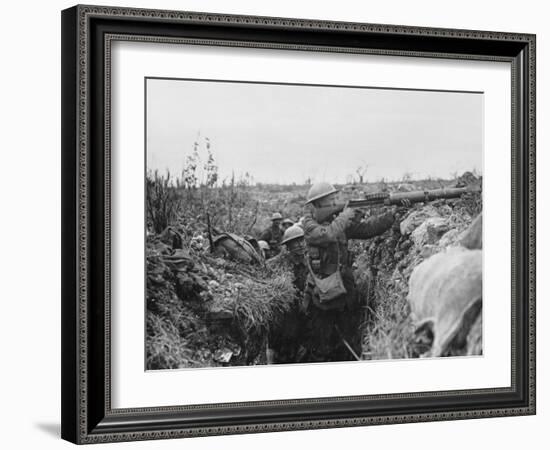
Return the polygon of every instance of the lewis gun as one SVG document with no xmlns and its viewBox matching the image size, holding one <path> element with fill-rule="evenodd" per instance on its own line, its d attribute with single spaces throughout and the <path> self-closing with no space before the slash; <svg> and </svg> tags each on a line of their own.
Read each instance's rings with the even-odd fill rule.
<svg viewBox="0 0 550 450">
<path fill-rule="evenodd" d="M 458 198 L 465 194 L 469 193 L 480 192 L 479 186 L 468 186 L 470 187 L 449 188 L 445 188 L 430 190 L 388 193 L 386 192 L 378 192 L 367 194 L 364 198 L 358 199 L 352 199 L 345 202 L 341 202 L 335 199 L 335 201 L 332 205 L 328 205 L 316 208 L 316 220 L 320 223 L 324 222 L 334 215 L 339 213 L 346 207 L 361 209 L 368 208 L 375 206 L 382 206 L 403 205 L 407 199 L 411 204 L 432 201 L 439 199 L 447 199 Z"/>
</svg>

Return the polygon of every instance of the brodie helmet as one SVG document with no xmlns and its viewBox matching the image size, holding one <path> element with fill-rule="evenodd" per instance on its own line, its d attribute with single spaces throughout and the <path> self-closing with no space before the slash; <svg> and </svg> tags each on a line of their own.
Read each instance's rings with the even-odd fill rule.
<svg viewBox="0 0 550 450">
<path fill-rule="evenodd" d="M 263 240 L 259 240 L 258 243 L 259 248 L 262 250 L 269 250 L 269 244 L 265 241 Z"/>
<path fill-rule="evenodd" d="M 307 195 L 306 204 L 309 204 L 315 201 L 325 197 L 331 194 L 338 192 L 338 190 L 331 184 L 327 182 L 319 182 L 312 185 L 309 190 Z"/>
<path fill-rule="evenodd" d="M 283 238 L 281 242 L 281 244 L 286 244 L 293 240 L 297 239 L 301 237 L 304 237 L 304 232 L 302 228 L 297 225 L 294 225 L 290 227 L 284 232 Z"/>
<path fill-rule="evenodd" d="M 283 218 L 282 215 L 278 212 L 276 212 L 272 214 L 271 221 L 280 220 L 284 219 Z"/>
</svg>

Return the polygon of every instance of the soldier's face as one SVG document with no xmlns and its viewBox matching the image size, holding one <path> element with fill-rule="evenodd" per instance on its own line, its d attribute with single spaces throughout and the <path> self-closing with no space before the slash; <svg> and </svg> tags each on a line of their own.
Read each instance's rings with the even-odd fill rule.
<svg viewBox="0 0 550 450">
<path fill-rule="evenodd" d="M 296 255 L 301 255 L 303 254 L 305 249 L 305 245 L 304 238 L 297 238 L 287 243 L 287 249 L 292 253 Z"/>
<path fill-rule="evenodd" d="M 338 202 L 340 195 L 339 197 L 339 192 L 336 192 L 320 199 L 315 202 L 317 206 L 321 208 L 326 207 L 335 206 Z"/>
<path fill-rule="evenodd" d="M 282 221 L 280 220 L 273 220 L 273 222 L 272 226 L 275 228 L 280 228 L 281 224 Z"/>
</svg>

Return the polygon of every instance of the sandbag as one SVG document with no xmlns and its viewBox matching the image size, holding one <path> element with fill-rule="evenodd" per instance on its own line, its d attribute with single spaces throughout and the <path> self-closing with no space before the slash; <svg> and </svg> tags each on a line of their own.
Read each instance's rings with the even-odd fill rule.
<svg viewBox="0 0 550 450">
<path fill-rule="evenodd" d="M 482 251 L 466 249 L 462 247 L 453 247 L 444 252 L 434 255 L 417 266 L 413 271 L 410 278 L 408 299 L 412 315 L 418 330 L 429 328 L 433 334 L 433 340 L 431 348 L 424 356 L 441 356 L 453 353 L 452 346 L 467 346 L 466 339 L 473 325 L 481 314 L 482 294 Z M 477 352 L 481 352 L 481 346 L 477 345 Z M 475 342 L 479 345 L 480 337 Z M 467 347 L 463 352 L 468 353 Z"/>
</svg>

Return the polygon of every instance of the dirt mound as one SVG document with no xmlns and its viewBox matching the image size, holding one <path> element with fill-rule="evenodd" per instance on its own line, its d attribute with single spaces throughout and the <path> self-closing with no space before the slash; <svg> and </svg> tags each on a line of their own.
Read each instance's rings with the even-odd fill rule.
<svg viewBox="0 0 550 450">
<path fill-rule="evenodd" d="M 256 267 L 211 256 L 202 246 L 190 245 L 186 248 L 174 248 L 168 244 L 179 242 L 171 233 L 164 233 L 157 237 L 150 236 L 147 241 L 146 251 L 147 261 L 147 369 L 156 369 L 255 364 L 265 357 L 265 340 L 270 327 L 275 326 L 287 310 L 293 305 L 294 289 L 290 273 L 279 271 L 275 275 L 262 267 Z"/>
<path fill-rule="evenodd" d="M 414 269 L 426 259 L 451 247 L 458 246 L 467 241 L 474 246 L 479 245 L 475 240 L 481 229 L 479 225 L 477 234 L 467 231 L 474 218 L 478 216 L 482 209 L 481 192 L 471 192 L 457 199 L 438 200 L 425 204 L 418 204 L 406 212 L 395 226 L 384 234 L 362 243 L 353 243 L 353 250 L 356 256 L 355 273 L 368 313 L 363 332 L 363 357 L 368 359 L 406 358 L 419 356 L 419 351 L 415 343 L 414 335 L 416 327 L 410 314 L 410 307 L 407 301 L 409 286 L 409 279 Z M 469 172 L 457 180 L 457 185 L 467 182 L 479 185 L 481 181 Z M 415 189 L 423 189 L 419 184 Z"/>
</svg>

